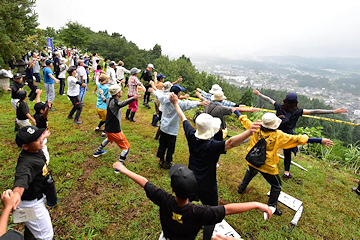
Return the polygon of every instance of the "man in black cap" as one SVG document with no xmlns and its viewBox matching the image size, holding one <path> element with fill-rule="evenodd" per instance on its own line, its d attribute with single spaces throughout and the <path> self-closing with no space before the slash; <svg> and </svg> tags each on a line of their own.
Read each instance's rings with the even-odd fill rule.
<svg viewBox="0 0 360 240">
<path fill-rule="evenodd" d="M 49 177 L 49 171 L 46 163 L 46 159 L 42 150 L 44 139 L 50 136 L 50 132 L 44 128 L 39 129 L 34 126 L 28 126 L 19 130 L 15 140 L 17 145 L 22 148 L 22 150 L 19 156 L 16 168 L 14 188 L 13 191 L 14 196 L 13 209 L 14 211 L 19 205 L 19 208 L 29 208 L 33 209 L 37 218 L 38 219 L 26 222 L 24 223 L 36 239 L 53 239 L 53 229 L 49 213 L 44 204 L 46 199 L 45 193 Z M 57 203 L 50 204 L 48 198 L 48 205 L 53 205 Z"/>
<path fill-rule="evenodd" d="M 171 194 L 149 182 L 146 178 L 129 170 L 121 162 L 114 162 L 113 167 L 130 178 L 144 189 L 148 198 L 153 202 L 160 207 L 160 220 L 162 227 L 162 239 L 179 239 L 190 240 L 195 238 L 202 226 L 221 222 L 226 215 L 234 214 L 256 209 L 266 212 L 270 218 L 272 214 L 268 206 L 259 202 L 237 203 L 228 204 L 223 206 L 215 206 L 195 205 L 189 202 L 189 197 L 195 196 L 197 189 L 197 181 L 193 172 L 185 166 L 180 164 L 176 164 L 170 168 L 171 187 L 176 196 Z"/>
</svg>

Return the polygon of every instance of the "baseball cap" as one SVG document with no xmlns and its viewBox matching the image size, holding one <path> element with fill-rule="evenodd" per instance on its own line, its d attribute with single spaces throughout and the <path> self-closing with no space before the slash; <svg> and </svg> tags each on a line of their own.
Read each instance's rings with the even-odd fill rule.
<svg viewBox="0 0 360 240">
<path fill-rule="evenodd" d="M 109 64 L 110 68 L 111 67 L 116 65 L 115 61 L 111 61 Z"/>
<path fill-rule="evenodd" d="M 297 95 L 294 93 L 289 93 L 286 95 L 286 99 L 289 101 L 297 102 Z"/>
<path fill-rule="evenodd" d="M 175 92 L 173 93 L 178 94 L 180 91 L 185 92 L 185 88 L 180 86 L 179 84 L 176 84 L 172 86 L 170 90 L 170 92 Z"/>
<path fill-rule="evenodd" d="M 140 72 L 141 70 L 137 68 L 133 68 L 130 70 L 130 74 L 133 75 Z"/>
<path fill-rule="evenodd" d="M 24 144 L 28 144 L 37 140 L 43 133 L 46 129 L 47 128 L 41 128 L 39 130 L 36 126 L 28 126 L 21 128 L 18 132 L 15 140 L 16 144 L 20 147 Z"/>
<path fill-rule="evenodd" d="M 154 65 L 150 63 L 149 63 L 147 67 L 152 67 L 150 68 L 154 69 Z"/>
<path fill-rule="evenodd" d="M 24 100 L 26 98 L 27 92 L 26 90 L 20 90 L 17 92 L 17 96 L 20 100 Z"/>
<path fill-rule="evenodd" d="M 13 77 L 13 79 L 24 77 L 26 76 L 24 75 L 23 75 L 20 73 L 16 73 Z"/>
<path fill-rule="evenodd" d="M 49 64 L 53 63 L 53 61 L 48 59 L 48 60 L 45 61 L 46 66 L 51 65 Z"/>
<path fill-rule="evenodd" d="M 39 102 L 34 105 L 34 109 L 36 113 L 40 113 L 40 110 L 44 110 L 46 108 L 46 104 L 42 102 Z"/>
<path fill-rule="evenodd" d="M 171 180 L 171 186 L 173 189 L 177 197 L 181 199 L 186 199 L 192 196 L 196 195 L 197 189 L 197 182 L 196 178 L 194 174 L 190 169 L 185 166 L 181 164 L 177 164 L 173 166 L 172 166 L 169 171 Z"/>
<path fill-rule="evenodd" d="M 165 78 L 166 78 L 166 76 L 160 73 L 160 74 L 157 75 L 157 80 L 159 80 Z"/>
</svg>

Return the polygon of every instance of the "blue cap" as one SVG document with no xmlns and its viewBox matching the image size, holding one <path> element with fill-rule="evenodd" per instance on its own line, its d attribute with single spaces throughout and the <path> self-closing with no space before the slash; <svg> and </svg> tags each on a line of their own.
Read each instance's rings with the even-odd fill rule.
<svg viewBox="0 0 360 240">
<path fill-rule="evenodd" d="M 185 92 L 185 88 L 180 86 L 179 84 L 176 84 L 172 86 L 175 87 L 177 87 L 181 90 L 179 91 Z"/>
<path fill-rule="evenodd" d="M 160 74 L 157 75 L 157 80 L 162 80 L 160 79 L 166 78 L 166 76 L 160 73 Z"/>
<path fill-rule="evenodd" d="M 297 102 L 297 95 L 294 93 L 288 93 L 286 96 L 286 100 L 290 101 Z"/>
</svg>

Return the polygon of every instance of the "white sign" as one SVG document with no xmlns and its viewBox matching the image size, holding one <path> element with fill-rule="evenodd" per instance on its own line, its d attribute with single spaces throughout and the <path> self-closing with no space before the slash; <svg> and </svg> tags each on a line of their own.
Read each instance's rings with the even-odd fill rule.
<svg viewBox="0 0 360 240">
<path fill-rule="evenodd" d="M 13 212 L 13 215 L 14 223 L 26 222 L 36 220 L 37 218 L 34 210 L 30 208 L 25 208 L 21 209 L 18 209 Z"/>
<path fill-rule="evenodd" d="M 296 211 L 298 211 L 301 206 L 302 206 L 303 202 L 281 191 L 279 196 L 278 201 L 282 203 L 288 207 Z M 270 194 L 270 190 L 267 194 L 269 196 Z"/>
<path fill-rule="evenodd" d="M 225 220 L 221 220 L 223 221 L 215 225 L 215 228 L 213 232 L 213 236 L 215 236 L 217 234 L 224 236 L 229 236 L 233 237 L 238 238 L 240 239 L 241 237 Z"/>
</svg>

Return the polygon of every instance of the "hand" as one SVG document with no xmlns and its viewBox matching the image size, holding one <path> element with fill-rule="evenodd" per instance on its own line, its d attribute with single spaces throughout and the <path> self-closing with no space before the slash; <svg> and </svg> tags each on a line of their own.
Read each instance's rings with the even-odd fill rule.
<svg viewBox="0 0 360 240">
<path fill-rule="evenodd" d="M 177 79 L 178 82 L 180 82 L 184 79 L 182 78 Z"/>
<path fill-rule="evenodd" d="M 12 91 L 12 89 L 11 88 L 7 88 L 7 91 Z"/>
<path fill-rule="evenodd" d="M 113 168 L 119 170 L 119 172 L 124 173 L 125 169 L 126 171 L 127 169 L 124 164 L 118 161 L 113 164 Z"/>
<path fill-rule="evenodd" d="M 187 98 L 191 97 L 188 95 L 190 94 L 186 94 L 182 97 Z"/>
<path fill-rule="evenodd" d="M 249 112 L 259 112 L 259 109 L 257 108 L 251 108 L 250 107 Z"/>
<path fill-rule="evenodd" d="M 125 83 L 126 79 L 122 79 L 120 82 L 121 84 Z"/>
<path fill-rule="evenodd" d="M 133 97 L 138 98 L 142 97 L 140 96 L 142 95 L 138 93 Z"/>
<path fill-rule="evenodd" d="M 331 141 L 331 140 L 326 138 L 322 138 L 321 144 L 325 146 L 326 147 L 332 147 L 333 145 L 333 141 Z"/>
<path fill-rule="evenodd" d="M 339 108 L 335 110 L 334 109 L 334 113 L 346 113 L 349 111 L 345 108 Z"/>
<path fill-rule="evenodd" d="M 103 90 L 101 89 L 97 90 L 99 91 L 99 94 L 103 94 Z"/>
<path fill-rule="evenodd" d="M 8 189 L 9 190 L 4 191 L 1 196 L 1 199 L 4 205 L 4 208 L 12 208 L 13 203 L 13 199 L 14 193 L 13 194 L 12 190 Z"/>
<path fill-rule="evenodd" d="M 230 236 L 224 236 L 217 234 L 215 235 L 217 236 L 212 236 L 212 240 L 236 240 L 238 239 Z"/>
<path fill-rule="evenodd" d="M 81 87 L 85 88 L 87 86 L 86 83 L 82 83 L 81 86 Z"/>
<path fill-rule="evenodd" d="M 197 92 L 196 91 L 196 96 L 201 99 L 202 97 L 201 93 Z"/>
<path fill-rule="evenodd" d="M 201 89 L 200 88 L 196 88 L 196 91 L 201 92 Z"/>
<path fill-rule="evenodd" d="M 58 83 L 61 81 L 57 79 L 56 78 L 55 82 Z"/>
<path fill-rule="evenodd" d="M 36 126 L 36 122 L 35 119 L 33 119 L 31 120 L 34 126 Z"/>
<path fill-rule="evenodd" d="M 156 79 L 157 73 L 158 72 L 154 72 L 154 75 Z"/>
<path fill-rule="evenodd" d="M 268 205 L 261 203 L 257 203 L 258 205 L 258 209 L 263 212 L 266 212 L 268 216 L 267 215 L 267 219 L 270 219 L 272 216 L 272 211 L 269 207 Z"/>
<path fill-rule="evenodd" d="M 178 96 L 173 93 L 172 92 L 169 96 L 169 97 L 170 103 L 171 101 L 174 105 L 178 104 Z"/>
<path fill-rule="evenodd" d="M 36 89 L 36 93 L 37 95 L 41 95 L 42 91 L 41 89 Z"/>
<path fill-rule="evenodd" d="M 255 89 L 254 88 L 253 93 L 259 96 L 260 94 L 261 93 L 257 90 Z"/>
<path fill-rule="evenodd" d="M 13 210 L 16 210 L 19 204 L 20 204 L 21 198 L 20 193 L 17 192 L 13 192 L 13 197 L 12 206 Z"/>
<path fill-rule="evenodd" d="M 47 102 L 48 107 L 51 108 L 52 104 L 51 102 Z"/>
<path fill-rule="evenodd" d="M 210 101 L 205 100 L 205 101 L 200 102 L 199 105 L 202 106 L 206 106 L 210 104 Z"/>
<path fill-rule="evenodd" d="M 151 93 L 153 93 L 154 89 L 152 88 L 150 88 L 147 90 Z"/>
<path fill-rule="evenodd" d="M 155 82 L 151 80 L 149 83 L 152 87 L 154 83 Z"/>
<path fill-rule="evenodd" d="M 251 125 L 249 129 L 248 129 L 251 133 L 252 135 L 255 131 L 256 133 L 256 130 L 260 128 L 262 123 L 260 120 L 255 121 L 252 125 Z"/>
</svg>

